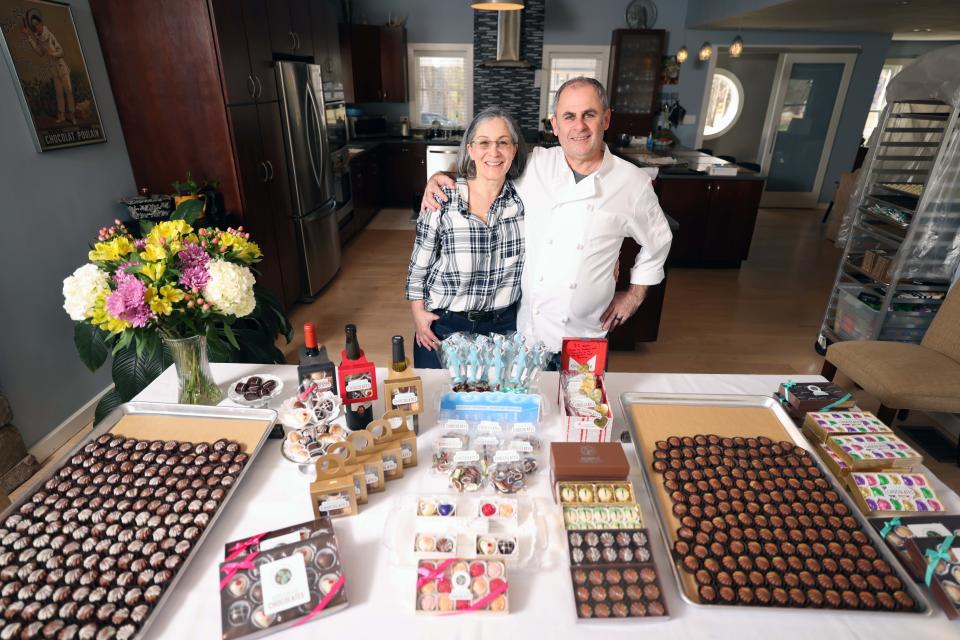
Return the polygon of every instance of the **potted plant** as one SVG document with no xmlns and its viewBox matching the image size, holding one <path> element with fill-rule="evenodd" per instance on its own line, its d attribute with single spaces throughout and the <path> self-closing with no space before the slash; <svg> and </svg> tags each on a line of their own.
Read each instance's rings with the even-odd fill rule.
<svg viewBox="0 0 960 640">
<path fill-rule="evenodd" d="M 204 217 L 206 210 L 205 191 L 214 190 L 219 186 L 217 182 L 208 180 L 198 181 L 192 178 L 192 174 L 189 170 L 184 181 L 175 181 L 170 184 L 174 190 L 174 201 L 175 209 L 179 211 L 182 218 L 193 218 L 196 211 L 195 219 L 200 219 Z M 182 206 L 187 208 L 181 210 Z"/>
<path fill-rule="evenodd" d="M 242 362 L 284 363 L 284 355 L 274 344 L 278 334 L 292 340 L 292 329 L 278 301 L 268 291 L 256 286 L 253 267 L 261 258 L 261 250 L 242 229 L 193 228 L 195 217 L 184 218 L 179 208 L 170 220 L 157 223 L 140 220 L 140 234 L 131 234 L 118 219 L 113 226 L 102 228 L 89 253 L 89 261 L 63 281 L 64 308 L 75 322 L 75 343 L 82 360 L 92 371 L 101 367 L 112 353 L 114 389 L 99 402 L 96 412 L 97 422 L 121 403 L 129 401 L 173 362 L 179 378 L 179 403 L 217 404 L 223 395 L 211 378 L 208 360 Z"/>
</svg>

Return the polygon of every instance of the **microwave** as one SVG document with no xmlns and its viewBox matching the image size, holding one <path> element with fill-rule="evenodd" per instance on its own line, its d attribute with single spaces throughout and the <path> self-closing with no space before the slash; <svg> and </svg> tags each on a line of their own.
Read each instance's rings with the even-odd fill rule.
<svg viewBox="0 0 960 640">
<path fill-rule="evenodd" d="M 386 117 L 382 116 L 364 115 L 366 116 L 352 116 L 348 117 L 350 140 L 362 138 L 383 137 L 387 136 L 388 123 Z"/>
</svg>

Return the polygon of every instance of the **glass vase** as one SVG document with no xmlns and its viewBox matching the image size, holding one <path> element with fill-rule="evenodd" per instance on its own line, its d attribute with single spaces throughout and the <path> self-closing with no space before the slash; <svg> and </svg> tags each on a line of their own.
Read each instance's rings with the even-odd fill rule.
<svg viewBox="0 0 960 640">
<path fill-rule="evenodd" d="M 178 403 L 185 404 L 217 405 L 223 398 L 223 393 L 213 379 L 209 364 L 207 344 L 205 336 L 200 335 L 181 339 L 163 339 L 164 343 L 168 348 L 175 365 L 178 378 Z"/>
</svg>

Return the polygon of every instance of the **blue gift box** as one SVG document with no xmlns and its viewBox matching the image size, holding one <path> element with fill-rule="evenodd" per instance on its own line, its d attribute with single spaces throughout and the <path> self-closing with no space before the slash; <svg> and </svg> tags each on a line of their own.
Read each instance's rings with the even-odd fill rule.
<svg viewBox="0 0 960 640">
<path fill-rule="evenodd" d="M 442 394 L 440 401 L 439 416 L 442 420 L 459 419 L 474 422 L 486 420 L 504 423 L 528 422 L 535 424 L 539 424 L 541 409 L 541 396 L 537 394 L 522 394 L 495 392 L 457 392 L 449 391 Z"/>
</svg>

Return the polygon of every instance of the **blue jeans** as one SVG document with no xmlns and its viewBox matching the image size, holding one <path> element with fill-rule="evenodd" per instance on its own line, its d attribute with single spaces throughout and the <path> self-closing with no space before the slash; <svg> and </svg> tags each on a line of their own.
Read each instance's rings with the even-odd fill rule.
<svg viewBox="0 0 960 640">
<path fill-rule="evenodd" d="M 433 310 L 440 317 L 431 324 L 431 329 L 438 339 L 442 340 L 455 332 L 465 332 L 484 335 L 492 333 L 506 334 L 516 331 L 516 323 L 518 302 L 510 306 L 495 312 L 489 320 L 473 321 L 468 320 L 465 314 L 443 310 Z M 414 368 L 442 368 L 438 356 L 438 350 L 429 351 L 414 342 Z"/>
</svg>

